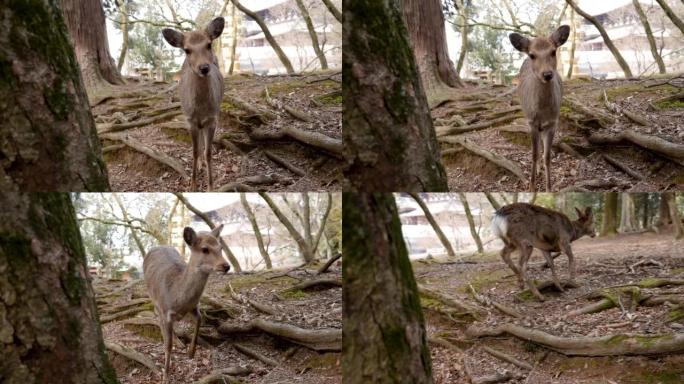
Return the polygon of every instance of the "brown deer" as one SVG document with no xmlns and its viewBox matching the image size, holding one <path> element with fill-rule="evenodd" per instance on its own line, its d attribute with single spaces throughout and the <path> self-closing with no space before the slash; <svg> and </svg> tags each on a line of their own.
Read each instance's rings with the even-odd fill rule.
<svg viewBox="0 0 684 384">
<path fill-rule="evenodd" d="M 520 69 L 518 91 L 522 108 L 531 130 L 532 142 L 532 166 L 530 186 L 530 190 L 536 191 L 536 179 L 540 146 L 543 141 L 543 151 L 546 185 L 546 192 L 550 190 L 551 186 L 550 171 L 550 157 L 553 140 L 559 121 L 562 92 L 562 83 L 560 75 L 556 71 L 556 57 L 557 49 L 568 40 L 570 26 L 562 25 L 548 37 L 539 37 L 531 40 L 517 33 L 513 33 L 508 36 L 514 48 L 528 55 Z"/>
<path fill-rule="evenodd" d="M 193 167 L 192 171 L 191 190 L 197 190 L 197 178 L 198 158 L 202 161 L 206 167 L 208 179 L 208 190 L 213 190 L 213 177 L 211 163 L 212 145 L 214 134 L 218 126 L 219 113 L 224 90 L 224 81 L 219 69 L 217 59 L 213 53 L 211 45 L 212 41 L 220 36 L 224 27 L 224 21 L 223 17 L 217 17 L 209 24 L 204 31 L 194 31 L 182 33 L 173 29 L 163 29 L 162 33 L 167 42 L 172 46 L 183 49 L 186 55 L 181 71 L 181 76 L 179 87 L 181 106 L 190 126 L 190 130 L 192 141 Z"/>
<path fill-rule="evenodd" d="M 219 236 L 224 225 L 219 225 L 210 232 L 201 232 L 197 233 L 190 227 L 185 228 L 183 234 L 184 241 L 190 248 L 190 258 L 187 264 L 176 249 L 169 246 L 161 246 L 150 249 L 144 259 L 143 265 L 144 277 L 149 295 L 154 305 L 156 313 L 159 317 L 159 322 L 165 350 L 165 358 L 163 376 L 163 382 L 167 383 L 174 334 L 173 327 L 174 322 L 181 319 L 188 313 L 194 317 L 196 323 L 188 353 L 190 357 L 194 357 L 201 320 L 198 304 L 209 275 L 213 271 L 227 273 L 231 266 L 223 259 Z"/>
<path fill-rule="evenodd" d="M 543 301 L 544 297 L 539 291 L 531 279 L 527 279 L 526 274 L 527 264 L 534 247 L 541 250 L 552 272 L 554 285 L 561 291 L 565 291 L 558 278 L 551 252 L 564 252 L 569 258 L 570 281 L 574 280 L 576 272 L 574 256 L 570 243 L 585 235 L 595 237 L 595 231 L 591 207 L 587 207 L 584 211 L 575 208 L 579 218 L 573 222 L 563 213 L 526 203 L 514 203 L 503 207 L 497 210 L 491 222 L 493 233 L 503 241 L 505 245 L 501 252 L 501 256 L 517 277 L 522 290 L 526 284 L 534 296 Z M 511 258 L 511 252 L 519 250 L 520 256 L 518 266 L 514 264 Z"/>
</svg>

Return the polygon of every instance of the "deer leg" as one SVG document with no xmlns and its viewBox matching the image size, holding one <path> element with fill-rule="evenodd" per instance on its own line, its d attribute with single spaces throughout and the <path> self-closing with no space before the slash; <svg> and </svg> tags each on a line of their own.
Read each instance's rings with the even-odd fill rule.
<svg viewBox="0 0 684 384">
<path fill-rule="evenodd" d="M 542 251 L 544 257 L 551 270 L 554 284 L 559 291 L 564 292 L 564 289 L 562 285 L 559 280 L 556 270 L 554 261 L 549 251 Z"/>
<path fill-rule="evenodd" d="M 205 128 L 206 130 L 204 137 L 204 154 L 208 177 L 208 191 L 213 191 L 213 178 L 211 160 L 212 162 L 212 144 L 214 135 L 216 128 L 217 120 L 213 118 Z"/>
<path fill-rule="evenodd" d="M 530 185 L 529 190 L 535 193 L 536 189 L 536 182 L 537 168 L 539 152 L 540 138 L 540 134 L 537 126 L 530 122 L 531 131 L 532 151 L 532 165 Z"/>
<path fill-rule="evenodd" d="M 564 253 L 568 256 L 570 275 L 570 281 L 574 283 L 574 281 L 576 274 L 576 269 L 574 257 L 569 241 L 563 241 L 561 244 L 561 248 L 563 252 Z"/>
<path fill-rule="evenodd" d="M 196 322 L 194 331 L 189 350 L 189 356 L 191 359 L 194 358 L 196 347 L 198 337 L 201 323 L 201 315 L 198 307 L 196 307 L 194 312 L 193 313 L 193 318 L 194 316 Z"/>
<path fill-rule="evenodd" d="M 525 243 L 527 244 L 522 244 L 519 248 L 521 252 L 519 263 L 519 267 L 523 278 L 527 286 L 531 293 L 541 301 L 545 301 L 545 298 L 539 291 L 531 278 L 528 278 L 526 272 L 528 261 L 531 255 L 533 248 L 531 244 Z"/>
<path fill-rule="evenodd" d="M 513 262 L 511 258 L 511 254 L 515 248 L 512 244 L 506 242 L 504 247 L 501 252 L 501 257 L 505 262 L 513 271 L 515 273 L 522 290 L 523 284 L 523 280 L 520 271 L 517 267 Z"/>
<path fill-rule="evenodd" d="M 160 326 L 164 343 L 165 357 L 163 374 L 162 383 L 168 383 L 168 379 L 170 366 L 171 352 L 172 351 L 173 327 L 172 321 L 168 321 L 162 316 L 160 319 Z"/>
<path fill-rule="evenodd" d="M 192 142 L 192 150 L 193 160 L 192 171 L 191 186 L 190 188 L 193 192 L 197 190 L 197 176 L 199 148 L 199 143 L 200 137 L 199 130 L 197 126 L 192 126 L 190 130 Z"/>
<path fill-rule="evenodd" d="M 543 156 L 545 172 L 546 192 L 549 192 L 551 187 L 550 169 L 551 163 L 551 148 L 553 143 L 553 139 L 555 132 L 555 126 L 553 126 L 546 130 L 545 130 L 542 137 L 543 141 Z"/>
</svg>

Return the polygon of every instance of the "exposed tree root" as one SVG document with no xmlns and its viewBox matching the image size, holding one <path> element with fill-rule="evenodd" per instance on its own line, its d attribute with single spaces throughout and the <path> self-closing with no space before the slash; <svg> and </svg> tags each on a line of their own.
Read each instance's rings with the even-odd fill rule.
<svg viewBox="0 0 684 384">
<path fill-rule="evenodd" d="M 486 312 L 483 308 L 477 307 L 473 305 L 468 304 L 461 300 L 452 296 L 448 295 L 442 293 L 428 288 L 421 284 L 418 284 L 418 290 L 420 294 L 428 298 L 439 301 L 446 305 L 456 309 L 459 311 L 471 314 L 473 317 L 477 318 Z"/>
<path fill-rule="evenodd" d="M 605 161 L 613 166 L 619 170 L 640 181 L 645 179 L 645 176 L 634 170 L 629 167 L 611 156 L 604 154 L 600 155 Z"/>
<path fill-rule="evenodd" d="M 254 115 L 259 117 L 264 122 L 269 120 L 273 120 L 277 118 L 277 114 L 274 112 L 267 109 L 262 108 L 254 106 L 246 102 L 234 95 L 226 93 L 224 96 L 224 100 L 235 106 L 248 112 Z"/>
<path fill-rule="evenodd" d="M 114 124 L 101 124 L 97 126 L 98 135 L 99 134 L 117 132 L 129 129 L 153 124 L 158 122 L 165 121 L 172 119 L 172 118 L 182 114 L 182 111 L 179 109 L 175 109 L 149 118 L 136 120 L 131 122 Z"/>
<path fill-rule="evenodd" d="M 100 317 L 100 323 L 102 324 L 110 322 L 120 318 L 130 316 L 149 309 L 143 306 L 132 308 L 122 311 L 106 315 Z"/>
<path fill-rule="evenodd" d="M 274 322 L 259 318 L 255 318 L 248 323 L 239 325 L 227 323 L 222 323 L 217 329 L 221 334 L 246 333 L 256 331 L 261 331 L 317 351 L 341 351 L 342 329 L 325 329 L 311 330 L 298 327 L 290 324 Z"/>
<path fill-rule="evenodd" d="M 622 109 L 616 104 L 609 101 L 607 95 L 606 91 L 604 89 L 603 93 L 604 97 L 604 104 L 607 109 L 612 112 L 619 115 L 622 114 L 626 117 L 639 125 L 646 126 L 650 125 L 650 122 L 644 118 L 633 113 L 626 109 Z"/>
<path fill-rule="evenodd" d="M 556 146 L 557 148 L 566 153 L 580 160 L 584 160 L 584 156 L 583 156 L 568 144 L 563 142 L 559 142 Z"/>
<path fill-rule="evenodd" d="M 512 173 L 519 179 L 526 183 L 526 179 L 522 170 L 518 164 L 501 156 L 474 144 L 462 137 L 454 136 L 446 136 L 438 139 L 439 141 L 454 144 L 458 144 L 460 145 L 469 151 L 488 160 Z"/>
<path fill-rule="evenodd" d="M 332 279 L 322 278 L 319 279 L 312 279 L 301 282 L 283 290 L 282 292 L 295 291 L 300 290 L 304 290 L 319 286 L 330 287 L 342 287 L 342 281 L 338 279 L 330 278 Z"/>
<path fill-rule="evenodd" d="M 277 164 L 282 166 L 295 174 L 299 176 L 303 176 L 307 173 L 300 168 L 293 165 L 287 161 L 282 157 L 268 150 L 263 150 L 263 153 L 270 159 Z"/>
<path fill-rule="evenodd" d="M 342 257 L 342 253 L 337 253 L 336 255 L 331 258 L 322 266 L 316 271 L 315 275 L 320 275 L 327 272 L 330 267 L 331 266 L 338 260 Z"/>
<path fill-rule="evenodd" d="M 517 359 L 509 355 L 489 347 L 483 345 L 482 349 L 489 354 L 500 359 L 504 361 L 512 364 L 520 368 L 528 370 L 532 370 L 533 366 L 526 362 Z"/>
<path fill-rule="evenodd" d="M 100 138 L 105 139 L 119 141 L 129 147 L 150 157 L 169 167 L 179 173 L 185 179 L 189 178 L 188 174 L 187 174 L 183 165 L 176 159 L 167 155 L 160 151 L 148 146 L 137 140 L 124 135 L 110 134 L 103 134 Z"/>
<path fill-rule="evenodd" d="M 115 151 L 125 148 L 127 146 L 124 144 L 116 144 L 112 145 L 104 146 L 102 149 L 102 154 Z"/>
<path fill-rule="evenodd" d="M 570 192 L 572 191 L 589 192 L 593 189 L 599 189 L 607 191 L 617 187 L 622 187 L 623 185 L 619 183 L 615 178 L 609 178 L 604 180 L 600 179 L 592 179 L 580 181 L 574 184 L 564 188 L 559 192 Z"/>
<path fill-rule="evenodd" d="M 275 315 L 278 313 L 277 309 L 257 301 L 252 300 L 248 298 L 244 295 L 240 294 L 235 291 L 229 282 L 229 286 L 231 297 L 237 302 L 250 305 L 258 311 L 270 315 Z"/>
<path fill-rule="evenodd" d="M 233 376 L 246 376 L 250 374 L 255 371 L 250 367 L 245 367 L 235 366 L 233 367 L 224 368 L 212 371 L 211 373 L 203 377 L 199 380 L 194 382 L 194 384 L 226 384 L 224 383 L 233 384 L 239 384 L 243 382 L 234 378 Z"/>
<path fill-rule="evenodd" d="M 258 190 L 246 184 L 238 182 L 230 182 L 220 187 L 215 191 L 220 192 L 255 192 Z"/>
<path fill-rule="evenodd" d="M 152 360 L 145 355 L 133 349 L 114 342 L 109 341 L 105 341 L 105 347 L 109 350 L 145 366 L 153 372 L 158 375 L 160 374 L 160 370 L 156 366 Z"/>
<path fill-rule="evenodd" d="M 616 305 L 612 299 L 604 298 L 597 302 L 586 306 L 576 310 L 572 311 L 567 314 L 568 317 L 572 317 L 585 314 L 596 313 L 615 307 Z"/>
<path fill-rule="evenodd" d="M 100 312 L 109 313 L 115 313 L 127 308 L 138 305 L 143 304 L 151 303 L 150 298 L 141 298 L 137 299 L 131 300 L 119 305 L 113 306 L 104 307 L 100 308 Z"/>
<path fill-rule="evenodd" d="M 570 97 L 564 97 L 562 102 L 573 110 L 577 111 L 581 114 L 588 116 L 597 120 L 602 127 L 606 128 L 613 124 L 617 121 L 615 117 L 598 109 L 587 106 L 574 99 Z"/>
<path fill-rule="evenodd" d="M 428 337 L 428 342 L 451 350 L 455 352 L 462 353 L 464 352 L 459 347 L 445 339 L 438 337 Z"/>
<path fill-rule="evenodd" d="M 243 345 L 235 343 L 233 345 L 236 350 L 247 356 L 262 362 L 268 365 L 273 366 L 278 366 L 279 364 L 277 361 Z"/>
<path fill-rule="evenodd" d="M 493 384 L 505 382 L 519 377 L 508 371 L 503 372 L 499 372 L 489 375 L 471 378 L 471 384 Z"/>
<path fill-rule="evenodd" d="M 521 117 L 517 113 L 511 112 L 510 114 L 506 115 L 490 120 L 486 120 L 475 124 L 463 126 L 455 126 L 435 127 L 437 137 L 441 137 L 454 134 L 459 134 L 486 129 L 513 121 Z"/>
<path fill-rule="evenodd" d="M 136 279 L 130 281 L 123 286 L 116 289 L 108 293 L 103 294 L 95 296 L 99 299 L 102 298 L 105 298 L 118 295 L 127 290 L 132 288 L 136 285 L 143 282 L 143 280 L 141 279 Z"/>
<path fill-rule="evenodd" d="M 313 117 L 312 117 L 308 114 L 304 112 L 294 108 L 287 105 L 283 105 L 283 109 L 288 113 L 294 117 L 302 121 L 310 123 L 314 121 Z"/>
<path fill-rule="evenodd" d="M 307 131 L 291 126 L 286 126 L 274 132 L 266 132 L 258 130 L 252 130 L 249 134 L 250 138 L 254 140 L 281 140 L 287 137 L 291 138 L 299 142 L 324 151 L 336 157 L 341 158 L 343 153 L 343 145 L 342 141 L 317 132 Z"/>
<path fill-rule="evenodd" d="M 514 324 L 504 324 L 491 328 L 481 328 L 473 325 L 466 330 L 466 335 L 470 337 L 494 337 L 509 334 L 518 338 L 538 344 L 568 356 L 609 356 L 632 355 L 652 355 L 684 352 L 684 333 L 678 333 L 655 335 L 642 335 L 624 334 L 610 335 L 598 337 L 559 337 L 539 330 L 528 328 Z"/>
<path fill-rule="evenodd" d="M 673 143 L 652 135 L 647 135 L 630 130 L 625 130 L 613 135 L 595 133 L 591 134 L 588 138 L 589 143 L 597 145 L 616 144 L 624 141 L 628 141 L 636 145 L 656 153 L 669 159 L 681 165 L 684 165 L 684 145 Z"/>
<path fill-rule="evenodd" d="M 483 296 L 477 293 L 474 288 L 470 283 L 469 288 L 472 294 L 476 301 L 483 305 L 488 306 L 492 306 L 497 309 L 503 313 L 516 318 L 523 318 L 524 316 L 519 312 L 515 309 L 504 305 L 497 302 L 489 298 Z"/>
</svg>

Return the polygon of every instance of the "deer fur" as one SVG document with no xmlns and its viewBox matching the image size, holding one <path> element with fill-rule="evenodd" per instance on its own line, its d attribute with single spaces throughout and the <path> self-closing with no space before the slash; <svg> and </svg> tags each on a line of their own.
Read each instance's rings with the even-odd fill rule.
<svg viewBox="0 0 684 384">
<path fill-rule="evenodd" d="M 570 26 L 562 25 L 551 36 L 529 39 L 517 33 L 510 34 L 509 38 L 514 48 L 528 55 L 520 69 L 518 91 L 522 108 L 530 128 L 532 139 L 532 167 L 530 183 L 530 191 L 536 191 L 536 178 L 540 148 L 543 148 L 543 159 L 545 171 L 546 191 L 551 189 L 550 166 L 551 145 L 559 122 L 562 94 L 562 83 L 560 75 L 556 72 L 556 53 L 558 48 L 567 41 L 570 30 Z"/>
<path fill-rule="evenodd" d="M 210 232 L 202 232 L 196 233 L 190 226 L 184 229 L 183 237 L 190 250 L 190 257 L 187 264 L 176 249 L 169 246 L 160 246 L 150 249 L 144 259 L 143 264 L 144 277 L 149 295 L 154 305 L 156 313 L 159 317 L 159 324 L 163 338 L 165 350 L 165 359 L 163 375 L 163 382 L 167 383 L 171 355 L 173 336 L 173 323 L 181 319 L 187 314 L 191 314 L 195 320 L 195 327 L 188 353 L 190 357 L 194 357 L 201 319 L 198 304 L 210 273 L 216 271 L 225 273 L 230 269 L 230 265 L 224 260 L 219 238 L 223 225 L 219 225 Z"/>
<path fill-rule="evenodd" d="M 551 252 L 564 252 L 569 258 L 570 281 L 574 280 L 576 272 L 574 256 L 570 243 L 585 235 L 595 237 L 595 231 L 591 207 L 587 207 L 584 211 L 575 208 L 578 216 L 578 220 L 572 221 L 563 213 L 526 203 L 514 203 L 503 207 L 496 211 L 491 223 L 493 233 L 504 242 L 504 247 L 501 252 L 501 256 L 506 263 L 515 273 L 522 289 L 526 283 L 529 290 L 543 302 L 544 298 L 531 280 L 526 278 L 527 263 L 534 247 L 539 249 L 544 256 L 551 270 L 555 286 L 561 291 L 564 291 L 557 275 Z M 519 250 L 520 256 L 518 266 L 514 264 L 511 258 L 511 252 Z"/>
<path fill-rule="evenodd" d="M 224 21 L 223 17 L 217 17 L 209 24 L 204 31 L 193 31 L 184 33 L 168 28 L 164 29 L 162 33 L 166 41 L 172 46 L 183 49 L 186 55 L 181 71 L 181 77 L 179 85 L 181 108 L 188 121 L 192 140 L 193 166 L 191 185 L 191 190 L 197 190 L 198 159 L 206 165 L 208 180 L 208 190 L 213 190 L 213 176 L 211 164 L 212 142 L 218 123 L 221 103 L 224 90 L 224 79 L 219 69 L 217 59 L 213 53 L 211 46 L 212 41 L 220 36 L 224 27 Z"/>
</svg>

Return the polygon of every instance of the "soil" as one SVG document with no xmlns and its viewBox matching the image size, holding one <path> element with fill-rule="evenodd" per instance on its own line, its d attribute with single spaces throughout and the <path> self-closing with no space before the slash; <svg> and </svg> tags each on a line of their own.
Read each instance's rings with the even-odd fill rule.
<svg viewBox="0 0 684 384">
<path fill-rule="evenodd" d="M 476 304 L 467 287 L 471 283 L 477 292 L 497 302 L 514 308 L 525 316 L 521 319 L 515 319 L 491 307 L 481 320 L 443 315 L 433 301 L 423 298 L 428 336 L 446 339 L 461 348 L 460 352 L 430 343 L 435 383 L 469 383 L 463 368 L 467 362 L 472 377 L 480 377 L 506 371 L 518 377 L 507 382 L 532 384 L 569 383 L 684 383 L 684 355 L 591 357 L 568 357 L 539 345 L 510 336 L 468 340 L 463 331 L 473 323 L 482 326 L 491 326 L 504 323 L 513 323 L 541 330 L 556 336 L 600 336 L 619 333 L 650 334 L 684 332 L 684 321 L 666 322 L 670 308 L 667 304 L 650 307 L 638 306 L 633 310 L 614 308 L 597 313 L 568 317 L 568 312 L 596 302 L 587 297 L 589 293 L 601 288 L 638 282 L 643 279 L 656 277 L 684 279 L 684 252 L 681 241 L 675 241 L 671 233 L 643 233 L 620 235 L 607 238 L 581 239 L 572 244 L 576 259 L 578 288 L 568 289 L 563 293 L 545 290 L 546 301 L 542 303 L 520 293 L 516 277 L 496 253 L 468 258 L 468 264 L 451 261 L 414 261 L 414 272 L 418 282 L 431 289 L 460 298 L 469 303 Z M 543 267 L 543 256 L 535 250 L 529 265 L 528 274 L 538 281 L 549 280 L 551 276 L 550 270 Z M 481 346 L 488 346 L 526 362 L 535 367 L 531 373 L 496 358 L 483 351 Z M 668 286 L 649 289 L 641 288 L 641 294 L 684 294 L 684 286 Z M 555 262 L 560 278 L 567 278 L 567 257 L 561 255 Z M 633 274 L 629 266 L 641 260 L 654 260 L 657 264 L 645 264 L 635 267 Z"/>
<path fill-rule="evenodd" d="M 578 79 L 564 82 L 564 100 L 561 110 L 561 120 L 554 139 L 554 144 L 565 143 L 584 157 L 579 159 L 554 147 L 551 158 L 552 192 L 565 189 L 582 190 L 578 183 L 589 180 L 600 180 L 604 185 L 598 188 L 583 187 L 588 190 L 619 191 L 643 191 L 684 190 L 684 165 L 625 141 L 615 145 L 591 145 L 586 138 L 591 134 L 605 134 L 611 136 L 628 129 L 647 135 L 652 135 L 679 145 L 684 144 L 684 76 L 663 84 L 667 79 L 660 78 L 628 80 L 596 80 Z M 503 114 L 515 114 L 514 120 L 485 129 L 459 134 L 469 141 L 518 164 L 526 176 L 522 181 L 508 171 L 489 161 L 465 150 L 445 155 L 443 159 L 447 174 L 450 190 L 473 191 L 491 190 L 520 191 L 528 190 L 529 177 L 531 170 L 531 143 L 528 126 L 521 111 Z M 459 115 L 468 125 L 488 120 L 487 115 L 519 105 L 518 96 L 513 87 L 480 86 L 458 91 L 459 95 L 433 109 L 432 114 L 436 127 L 454 125 L 453 119 Z M 565 101 L 570 97 L 586 106 L 618 118 L 614 124 L 603 123 L 572 108 Z M 604 92 L 609 101 L 617 106 L 619 111 L 628 111 L 646 119 L 649 125 L 642 126 L 624 116 L 609 112 L 605 107 Z M 600 155 L 607 155 L 646 177 L 641 181 L 610 164 Z M 536 189 L 541 190 L 545 187 L 542 177 L 538 176 Z M 663 97 L 679 95 L 674 101 L 662 101 Z M 454 147 L 454 144 L 442 143 L 442 150 Z"/>
<path fill-rule="evenodd" d="M 319 352 L 257 331 L 227 336 L 218 334 L 215 327 L 219 322 L 228 321 L 232 324 L 241 324 L 257 317 L 272 321 L 286 323 L 308 329 L 342 329 L 342 296 L 340 287 L 310 289 L 284 293 L 283 290 L 301 281 L 313 278 L 311 270 L 299 269 L 282 276 L 284 271 L 211 275 L 202 297 L 210 297 L 228 304 L 230 316 L 211 310 L 206 304 L 199 304 L 204 319 L 194 360 L 189 358 L 184 347 L 174 343 L 170 373 L 170 384 L 193 383 L 214 370 L 236 366 L 252 368 L 254 372 L 248 376 L 236 378 L 242 383 L 259 384 L 293 383 L 312 384 L 336 384 L 341 382 L 341 354 L 337 352 Z M 159 329 L 153 326 L 139 327 L 124 324 L 127 318 L 149 319 L 157 322 L 157 317 L 152 311 L 145 311 L 101 325 L 104 339 L 130 347 L 150 358 L 159 369 L 163 369 L 164 353 Z M 139 363 L 109 351 L 110 358 L 122 384 L 137 384 L 158 383 L 162 378 Z M 107 306 L 121 304 L 133 298 L 147 297 L 145 282 L 107 300 Z M 256 311 L 252 306 L 231 299 L 229 284 L 242 296 L 277 309 L 277 315 L 267 315 Z M 233 346 L 236 342 L 277 361 L 279 366 L 272 367 L 238 352 Z M 96 294 L 108 293 L 126 283 L 96 279 L 93 283 Z M 189 315 L 176 324 L 174 328 L 190 332 L 194 323 Z M 341 266 L 335 265 L 322 277 L 341 279 Z M 98 302 L 102 318 L 103 303 Z"/>
<path fill-rule="evenodd" d="M 340 190 L 341 164 L 340 159 L 324 151 L 286 137 L 278 140 L 257 140 L 249 136 L 252 131 L 275 132 L 286 126 L 319 133 L 341 141 L 342 133 L 341 73 L 337 72 L 318 72 L 307 75 L 291 76 L 257 76 L 249 73 L 225 77 L 225 90 L 216 138 L 225 139 L 220 145 L 215 142 L 212 160 L 215 190 L 231 182 L 243 182 L 250 177 L 269 175 L 278 179 L 272 184 L 245 183 L 254 189 L 266 191 Z M 134 122 L 164 112 L 179 112 L 175 115 L 154 123 L 124 130 L 122 133 L 179 161 L 189 176 L 192 172 L 192 145 L 187 123 L 180 112 L 178 90 L 172 83 L 141 81 L 128 80 L 128 85 L 117 88 L 114 98 L 108 98 L 92 108 L 98 127 L 104 124 Z M 189 191 L 190 181 L 168 166 L 124 145 L 104 154 L 113 191 Z M 278 155 L 290 164 L 304 171 L 304 176 L 300 176 L 276 163 L 264 154 L 264 150 Z M 266 119 L 230 101 L 233 96 L 258 110 L 275 113 L 275 119 Z M 312 118 L 311 122 L 302 121 L 285 112 L 284 105 L 306 113 Z M 206 171 L 201 167 L 198 179 L 200 192 L 207 189 Z M 104 139 L 102 143 L 105 147 L 121 143 Z M 266 101 L 266 88 L 273 104 Z"/>
</svg>

